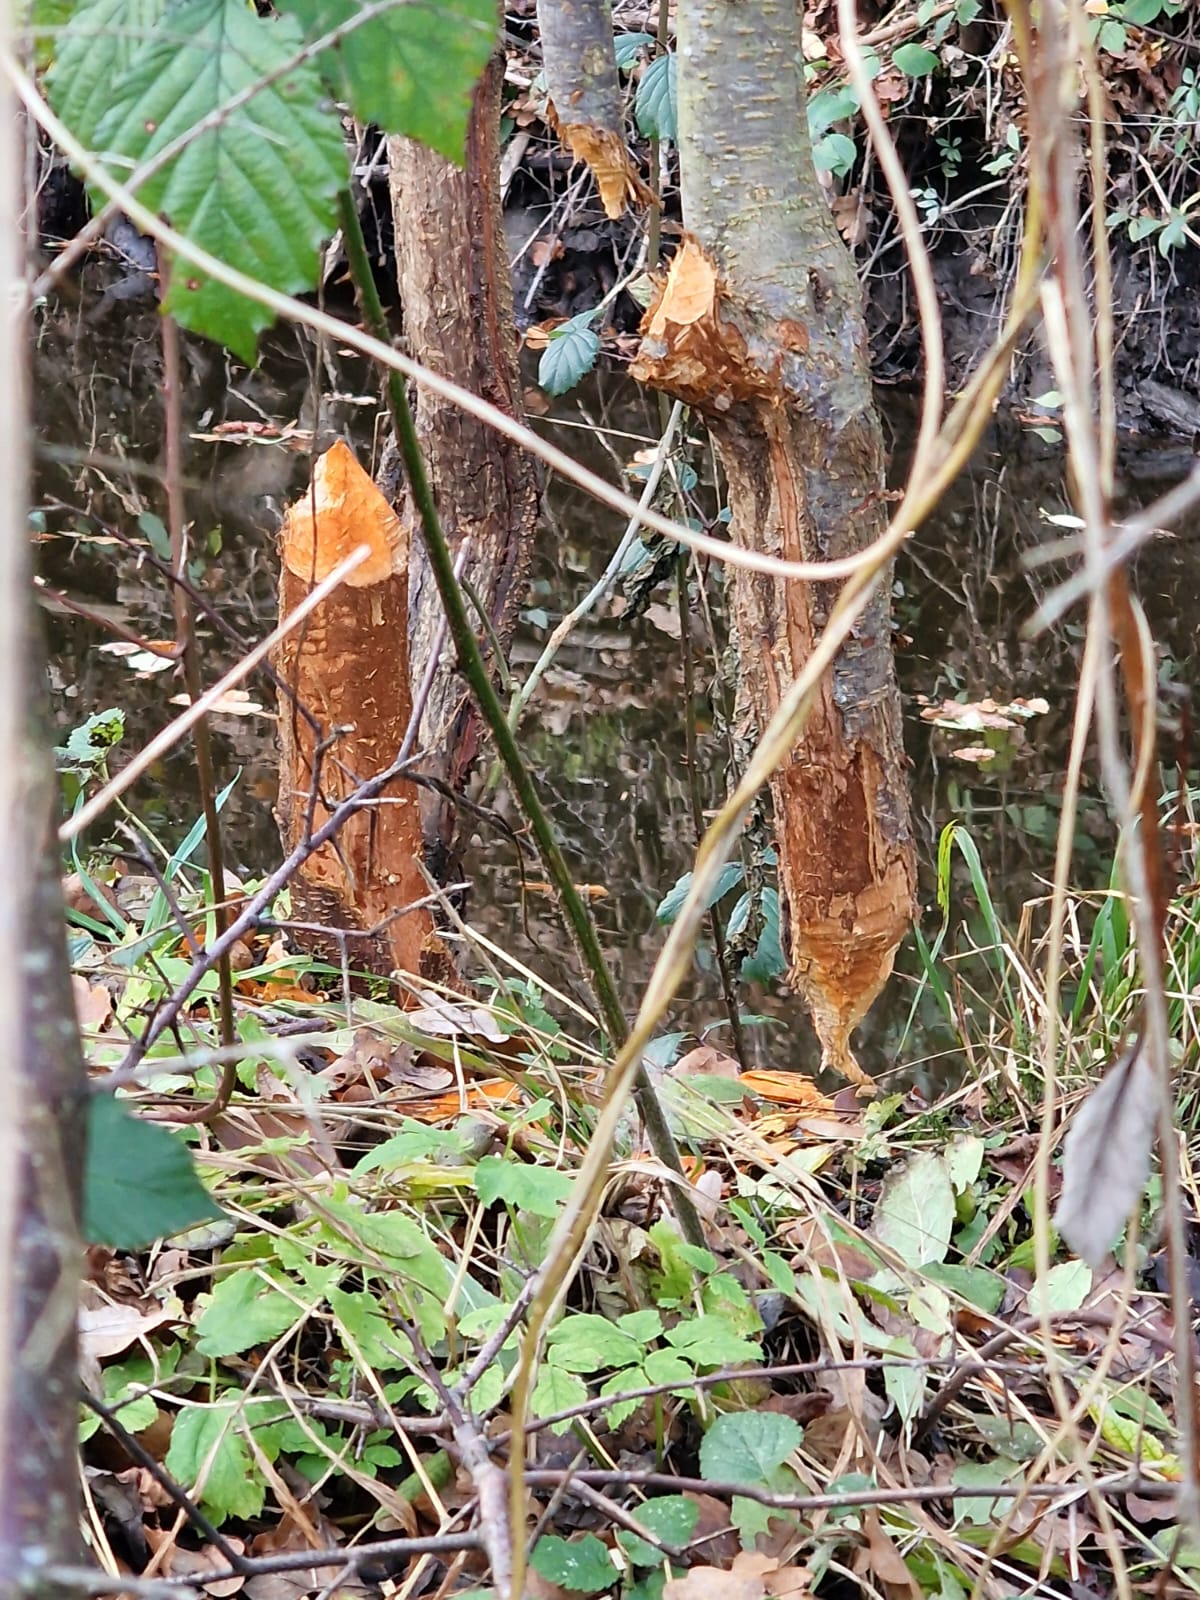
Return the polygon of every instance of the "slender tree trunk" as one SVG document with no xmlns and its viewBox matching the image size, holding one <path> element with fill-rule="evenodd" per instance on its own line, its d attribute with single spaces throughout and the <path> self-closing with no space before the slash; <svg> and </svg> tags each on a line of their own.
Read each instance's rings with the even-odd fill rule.
<svg viewBox="0 0 1200 1600">
<path fill-rule="evenodd" d="M 398 280 L 409 351 L 414 358 L 516 416 L 523 417 L 507 253 L 501 219 L 498 146 L 501 62 L 495 59 L 477 87 L 463 169 L 413 141 L 397 137 L 389 139 L 389 174 L 394 214 Z M 422 392 L 416 416 L 428 470 L 446 533 L 455 551 L 471 541 L 464 577 L 480 600 L 502 648 L 510 638 L 527 570 L 538 506 L 538 487 L 533 463 L 520 448 L 448 402 Z M 428 754 L 423 766 L 455 791 L 461 787 L 477 752 L 478 722 L 448 651 L 439 667 L 420 727 L 419 747 Z M 419 539 L 413 541 L 409 597 L 409 651 L 413 685 L 423 680 L 441 614 L 440 602 Z M 454 811 L 435 796 L 422 796 L 425 841 L 435 871 L 442 871 L 454 829 Z"/>
<path fill-rule="evenodd" d="M 649 313 L 634 375 L 685 400 L 706 415 L 727 473 L 733 537 L 747 547 L 796 561 L 846 557 L 870 544 L 885 527 L 883 446 L 872 394 L 860 286 L 815 177 L 808 138 L 797 0 L 680 0 L 678 11 L 680 153 L 685 239 L 659 302 Z M 804 736 L 771 785 L 782 882 L 790 929 L 790 979 L 808 1001 L 827 1065 L 863 1082 L 849 1047 L 850 1033 L 882 987 L 912 915 L 915 871 L 885 577 L 816 698 Z M 837 587 L 738 573 L 732 582 L 733 614 L 742 672 L 760 724 L 767 720 L 805 663 L 829 616 Z"/>
<path fill-rule="evenodd" d="M 620 217 L 628 197 L 643 192 L 625 143 L 620 89 L 614 51 L 613 24 L 609 0 L 538 0 L 537 10 L 544 69 L 553 125 L 574 159 L 585 161 L 594 175 L 607 216 Z"/>
</svg>

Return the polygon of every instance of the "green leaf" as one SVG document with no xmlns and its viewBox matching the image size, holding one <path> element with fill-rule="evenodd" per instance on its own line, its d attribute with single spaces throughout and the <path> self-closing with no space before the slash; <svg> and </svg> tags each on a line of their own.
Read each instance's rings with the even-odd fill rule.
<svg viewBox="0 0 1200 1600">
<path fill-rule="evenodd" d="M 721 1367 L 760 1359 L 762 1352 L 758 1343 L 741 1337 L 729 1320 L 719 1315 L 702 1315 L 682 1321 L 666 1333 L 667 1341 L 679 1352 L 698 1365 Z"/>
<path fill-rule="evenodd" d="M 549 1333 L 547 1342 L 550 1362 L 569 1371 L 592 1372 L 603 1368 L 628 1366 L 638 1364 L 645 1353 L 641 1342 L 622 1332 L 605 1318 L 594 1314 L 579 1313 L 566 1315 Z"/>
<path fill-rule="evenodd" d="M 762 1484 L 803 1442 L 803 1429 L 792 1419 L 779 1414 L 766 1412 L 739 1412 L 718 1416 L 705 1435 L 700 1447 L 700 1465 L 703 1476 L 723 1481 L 750 1484 Z"/>
<path fill-rule="evenodd" d="M 884 1368 L 884 1381 L 885 1391 L 902 1425 L 906 1426 L 918 1416 L 923 1406 L 926 1389 L 926 1374 L 921 1366 L 904 1366 L 887 1364 Z M 886 1353 L 904 1360 L 914 1360 L 919 1353 L 909 1338 L 896 1338 L 889 1343 Z"/>
<path fill-rule="evenodd" d="M 265 1501 L 265 1485 L 258 1477 L 249 1450 L 235 1430 L 237 1407 L 227 1404 L 208 1407 L 194 1406 L 185 1408 L 176 1416 L 164 1465 L 175 1480 L 193 1491 L 200 1484 L 200 1502 L 217 1523 L 232 1515 L 246 1520 L 258 1516 Z"/>
<path fill-rule="evenodd" d="M 392 1370 L 408 1366 L 412 1361 L 411 1342 L 396 1329 L 377 1299 L 369 1290 L 348 1291 L 330 1287 L 327 1297 L 330 1307 L 347 1337 L 353 1344 L 356 1355 L 374 1368 Z"/>
<path fill-rule="evenodd" d="M 97 1094 L 89 1101 L 87 1153 L 84 1172 L 83 1229 L 88 1242 L 132 1250 L 224 1215 L 197 1178 L 189 1151 L 177 1135 L 166 1128 L 131 1116 L 111 1094 Z"/>
<path fill-rule="evenodd" d="M 539 360 L 538 384 L 547 393 L 556 397 L 567 392 L 592 370 L 600 349 L 600 340 L 589 325 L 595 312 L 589 311 L 577 315 L 551 333 L 549 341 Z"/>
<path fill-rule="evenodd" d="M 910 1268 L 945 1259 L 955 1220 L 954 1192 L 947 1163 L 943 1157 L 933 1152 L 922 1152 L 913 1156 L 900 1168 L 893 1170 L 884 1181 L 875 1211 L 872 1230 L 876 1238 L 890 1247 Z"/>
<path fill-rule="evenodd" d="M 810 97 L 807 108 L 810 137 L 814 144 L 834 123 L 848 120 L 856 116 L 860 108 L 860 100 L 856 90 L 848 84 L 840 87 L 821 90 Z"/>
<path fill-rule="evenodd" d="M 898 47 L 893 54 L 893 64 L 908 77 L 923 77 L 929 75 L 939 64 L 939 58 L 933 51 L 914 43 L 907 43 Z"/>
<path fill-rule="evenodd" d="M 649 1307 L 640 1310 L 624 1314 L 617 1319 L 617 1327 L 632 1338 L 647 1345 L 652 1341 L 661 1337 L 663 1329 L 662 1320 L 658 1311 Z"/>
<path fill-rule="evenodd" d="M 656 921 L 664 925 L 670 925 L 676 920 L 691 889 L 694 874 L 689 872 L 681 876 L 660 902 L 655 912 Z M 744 872 L 742 865 L 738 862 L 729 862 L 722 868 L 714 886 L 704 898 L 701 909 L 707 910 L 743 880 Z"/>
<path fill-rule="evenodd" d="M 769 886 L 762 890 L 761 907 L 764 922 L 755 952 L 743 961 L 740 970 L 743 981 L 768 983 L 782 976 L 788 970 L 781 943 L 780 903 L 778 890 Z"/>
<path fill-rule="evenodd" d="M 300 1319 L 302 1311 L 295 1301 L 275 1287 L 259 1270 L 247 1266 L 222 1277 L 205 1301 L 204 1309 L 196 1323 L 198 1353 L 210 1359 L 241 1353 L 258 1345 L 272 1342 Z"/>
<path fill-rule="evenodd" d="M 679 1547 L 686 1545 L 693 1535 L 699 1516 L 699 1505 L 681 1496 L 665 1496 L 646 1501 L 636 1508 L 636 1518 L 646 1529 L 667 1544 Z M 617 1533 L 618 1542 L 634 1566 L 657 1566 L 663 1559 L 659 1551 L 635 1534 L 622 1530 Z"/>
<path fill-rule="evenodd" d="M 641 76 L 635 101 L 635 118 L 640 131 L 645 137 L 675 142 L 678 136 L 677 79 L 675 54 L 659 55 L 647 65 Z"/>
<path fill-rule="evenodd" d="M 500 1199 L 515 1208 L 549 1219 L 555 1218 L 574 1185 L 572 1176 L 551 1167 L 536 1166 L 501 1156 L 486 1156 L 479 1161 L 475 1170 L 475 1186 L 482 1202 L 488 1206 Z"/>
<path fill-rule="evenodd" d="M 112 103 L 113 88 L 132 61 L 152 37 L 167 8 L 167 0 L 95 0 L 78 6 L 58 40 L 54 63 L 46 82 L 52 107 L 86 147 L 96 148 L 96 131 Z"/>
<path fill-rule="evenodd" d="M 850 173 L 857 159 L 858 151 L 853 139 L 842 133 L 828 133 L 812 145 L 813 162 L 818 172 L 827 171 L 838 177 L 844 177 Z"/>
<path fill-rule="evenodd" d="M 474 85 L 486 66 L 497 37 L 498 13 L 494 0 L 407 0 L 352 29 L 318 57 L 319 66 L 337 99 L 349 102 L 359 120 L 411 137 L 459 164 L 463 161 Z M 314 41 L 354 18 L 362 9 L 361 0 L 285 0 L 284 9 L 299 19 L 306 41 Z"/>
<path fill-rule="evenodd" d="M 174 0 L 156 34 L 136 53 L 125 72 L 110 87 L 110 105 L 95 132 L 95 141 L 123 177 L 240 94 L 260 85 L 236 111 L 190 140 L 182 152 L 138 188 L 139 200 L 208 252 L 280 292 L 298 293 L 314 286 L 321 241 L 335 230 L 337 193 L 349 180 L 340 124 L 323 97 L 318 69 L 311 60 L 284 70 L 303 44 L 295 19 L 262 19 L 242 0 Z M 173 270 L 164 308 L 186 327 L 223 343 L 252 365 L 258 333 L 273 320 L 273 314 L 180 261 Z"/>
<path fill-rule="evenodd" d="M 628 71 L 633 66 L 640 51 L 655 46 L 655 35 L 645 32 L 632 32 L 616 35 L 614 39 L 614 54 L 618 71 Z"/>
<path fill-rule="evenodd" d="M 543 1365 L 530 1400 L 532 1414 L 538 1418 L 551 1416 L 585 1403 L 588 1398 L 588 1390 L 581 1378 L 557 1366 Z M 550 1430 L 555 1433 L 569 1431 L 572 1425 L 569 1420 Z M 474 1404 L 478 1407 L 477 1397 L 473 1396 Z"/>
<path fill-rule="evenodd" d="M 557 1536 L 546 1536 L 539 1540 L 532 1553 L 531 1565 L 544 1578 L 566 1589 L 589 1594 L 597 1593 L 615 1584 L 619 1578 L 619 1573 L 605 1545 L 594 1534 L 586 1534 L 581 1539 L 570 1541 Z"/>
<path fill-rule="evenodd" d="M 944 1263 L 931 1262 L 923 1265 L 922 1273 L 928 1280 L 957 1295 L 971 1305 L 989 1314 L 995 1314 L 1002 1302 L 1006 1288 L 1004 1278 L 986 1268 Z"/>
<path fill-rule="evenodd" d="M 1083 1305 L 1092 1287 L 1093 1275 L 1091 1268 L 1084 1261 L 1073 1260 L 1050 1266 L 1044 1280 L 1033 1283 L 1027 1295 L 1030 1315 L 1047 1315 L 1077 1309 Z"/>
</svg>

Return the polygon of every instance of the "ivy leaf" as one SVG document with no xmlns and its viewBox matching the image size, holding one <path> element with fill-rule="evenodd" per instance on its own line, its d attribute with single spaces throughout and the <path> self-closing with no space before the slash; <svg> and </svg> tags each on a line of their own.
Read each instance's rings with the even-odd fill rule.
<svg viewBox="0 0 1200 1600">
<path fill-rule="evenodd" d="M 543 1536 L 534 1549 L 530 1563 L 540 1576 L 567 1589 L 588 1594 L 595 1594 L 616 1584 L 620 1576 L 605 1545 L 593 1534 L 586 1534 L 580 1540 L 570 1541 L 557 1536 Z"/>
<path fill-rule="evenodd" d="M 349 181 L 340 125 L 323 97 L 318 69 L 312 61 L 288 67 L 303 43 L 295 19 L 262 19 L 242 0 L 176 0 L 110 91 L 110 106 L 95 131 L 95 142 L 123 173 L 152 157 L 237 95 L 259 86 L 237 110 L 196 135 L 166 166 L 138 187 L 139 200 L 207 252 L 285 294 L 311 289 L 316 279 L 319 245 L 335 228 L 337 192 Z M 252 365 L 258 333 L 273 321 L 273 313 L 180 262 L 173 272 L 163 307 L 185 326 L 222 343 Z"/>
<path fill-rule="evenodd" d="M 88 1143 L 84 1177 L 83 1226 L 87 1241 L 120 1249 L 134 1249 L 223 1215 L 197 1177 L 189 1152 L 178 1136 L 164 1127 L 143 1121 L 129 1114 L 111 1094 L 94 1095 L 88 1105 Z"/>
<path fill-rule="evenodd" d="M 893 64 L 907 76 L 912 78 L 928 76 L 939 64 L 939 58 L 934 52 L 923 46 L 911 42 L 899 46 L 893 53 Z"/>
<path fill-rule="evenodd" d="M 700 1463 L 703 1476 L 728 1482 L 757 1484 L 769 1481 L 772 1475 L 803 1442 L 803 1428 L 792 1419 L 780 1414 L 761 1412 L 725 1413 L 717 1417 L 705 1435 L 700 1447 Z"/>
<path fill-rule="evenodd" d="M 275 1288 L 258 1270 L 248 1267 L 230 1273 L 218 1282 L 196 1324 L 198 1353 L 207 1358 L 216 1358 L 240 1353 L 277 1338 L 297 1321 L 302 1312 L 295 1301 Z"/>
<path fill-rule="evenodd" d="M 646 66 L 639 81 L 635 104 L 635 118 L 639 129 L 645 137 L 675 142 L 678 136 L 677 81 L 675 54 L 659 55 Z"/>
<path fill-rule="evenodd" d="M 166 11 L 167 0 L 92 0 L 77 7 L 58 39 L 54 63 L 46 82 L 52 107 L 87 148 L 96 149 L 95 133 L 112 103 L 113 88 L 145 45 Z"/>
<path fill-rule="evenodd" d="M 485 68 L 497 36 L 498 16 L 494 0 L 407 0 L 352 29 L 319 56 L 319 65 L 336 98 L 349 102 L 359 120 L 416 139 L 460 165 L 463 160 L 474 85 Z M 316 40 L 361 12 L 361 0 L 287 0 L 285 9 L 299 20 L 307 41 Z"/>
<path fill-rule="evenodd" d="M 550 334 L 549 341 L 539 361 L 538 384 L 548 395 L 557 396 L 568 392 L 593 368 L 600 349 L 600 340 L 590 326 L 594 311 L 588 311 L 574 317 Z"/>
<path fill-rule="evenodd" d="M 200 1494 L 201 1503 L 216 1523 L 231 1515 L 248 1520 L 259 1515 L 265 1502 L 265 1487 L 256 1470 L 247 1447 L 235 1430 L 237 1406 L 225 1405 L 186 1407 L 175 1419 L 165 1465 L 173 1479 L 191 1489 L 203 1478 Z"/>
</svg>

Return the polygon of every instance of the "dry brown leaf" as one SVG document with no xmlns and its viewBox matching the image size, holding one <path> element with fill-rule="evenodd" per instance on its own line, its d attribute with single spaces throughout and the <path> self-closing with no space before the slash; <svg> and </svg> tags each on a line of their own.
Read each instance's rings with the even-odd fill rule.
<svg viewBox="0 0 1200 1600">
<path fill-rule="evenodd" d="M 1140 1197 L 1148 1177 L 1158 1104 L 1158 1090 L 1140 1036 L 1130 1050 L 1114 1065 L 1076 1113 L 1064 1145 L 1062 1189 L 1053 1221 L 1073 1251 L 1094 1268 L 1100 1265 Z"/>
<path fill-rule="evenodd" d="M 94 1304 L 81 1304 L 78 1315 L 80 1351 L 83 1358 L 100 1361 L 120 1353 L 154 1329 L 181 1317 L 182 1309 L 177 1299 L 162 1303 L 154 1301 L 124 1302 L 115 1303 L 97 1297 Z M 84 1299 L 95 1293 L 88 1285 L 84 1287 Z"/>
<path fill-rule="evenodd" d="M 359 545 L 366 545 L 372 554 L 344 580 L 351 587 L 369 587 L 405 569 L 408 542 L 403 538 L 398 518 L 369 475 L 362 469 L 349 446 L 339 439 L 316 461 L 310 489 L 286 510 L 281 545 L 284 561 L 291 571 L 308 582 L 319 582 Z"/>
<path fill-rule="evenodd" d="M 714 268 L 697 242 L 686 237 L 672 261 L 665 287 L 650 322 L 648 333 L 651 339 L 663 339 L 668 322 L 685 327 L 712 314 L 716 296 L 716 277 Z"/>
<path fill-rule="evenodd" d="M 739 1081 L 749 1090 L 764 1099 L 805 1108 L 814 1112 L 834 1114 L 833 1101 L 817 1089 L 815 1082 L 810 1078 L 801 1074 L 763 1070 L 756 1070 L 739 1074 Z"/>
<path fill-rule="evenodd" d="M 755 1574 L 741 1575 L 715 1567 L 698 1566 L 691 1568 L 683 1577 L 666 1580 L 663 1590 L 663 1600 L 764 1600 L 767 1592 L 762 1577 Z"/>
<path fill-rule="evenodd" d="M 706 1043 L 685 1053 L 669 1070 L 669 1077 L 684 1079 L 691 1076 L 704 1075 L 733 1080 L 739 1076 L 739 1067 L 737 1061 Z"/>
<path fill-rule="evenodd" d="M 91 985 L 83 975 L 77 973 L 72 975 L 72 985 L 77 1021 L 82 1030 L 99 1030 L 112 1015 L 112 996 L 103 984 Z"/>
</svg>

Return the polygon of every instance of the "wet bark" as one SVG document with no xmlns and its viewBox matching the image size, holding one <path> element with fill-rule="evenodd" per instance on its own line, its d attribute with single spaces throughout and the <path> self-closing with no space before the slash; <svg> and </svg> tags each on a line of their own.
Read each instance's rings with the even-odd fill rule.
<svg viewBox="0 0 1200 1600">
<path fill-rule="evenodd" d="M 551 118 L 560 138 L 576 160 L 584 160 L 593 172 L 607 216 L 620 217 L 627 199 L 642 191 L 625 142 L 619 81 L 614 51 L 613 24 L 609 0 L 538 0 L 537 13 Z"/>
<path fill-rule="evenodd" d="M 872 543 L 886 524 L 882 435 L 872 396 L 860 286 L 816 179 L 809 150 L 797 0 L 680 0 L 678 15 L 680 148 L 684 221 L 689 232 L 658 303 L 648 314 L 634 375 L 685 400 L 706 416 L 728 478 L 732 538 L 750 548 L 796 561 L 848 556 Z M 782 888 L 788 914 L 790 980 L 805 997 L 823 1046 L 824 1064 L 863 1081 L 849 1047 L 850 1034 L 881 988 L 912 916 L 915 866 L 889 622 L 887 572 L 816 697 L 804 735 L 771 784 Z M 745 685 L 762 726 L 808 658 L 830 615 L 837 588 L 738 572 L 732 583 L 733 617 Z"/>
<path fill-rule="evenodd" d="M 368 542 L 373 554 L 280 645 L 276 665 L 294 697 L 280 705 L 281 778 L 278 815 L 285 854 L 306 838 L 364 781 L 384 772 L 396 759 L 413 714 L 405 620 L 408 595 L 409 534 L 345 444 L 339 441 L 317 462 L 313 486 L 287 511 L 281 537 L 280 615 L 285 618 L 359 542 Z M 439 950 L 430 909 L 404 910 L 429 894 L 420 866 L 424 855 L 417 786 L 400 776 L 300 866 L 291 883 L 292 919 L 315 927 L 294 933 L 298 945 L 340 966 L 344 943 L 350 967 L 386 975 L 397 972 L 416 977 L 437 964 Z"/>
<path fill-rule="evenodd" d="M 501 63 L 494 59 L 477 88 L 462 169 L 407 138 L 389 139 L 389 174 L 395 227 L 398 280 L 409 352 L 417 360 L 521 419 L 524 413 L 517 361 L 510 277 L 501 217 L 498 146 Z M 532 461 L 514 444 L 449 402 L 422 391 L 417 400 L 418 431 L 445 532 L 455 552 L 471 541 L 465 577 L 480 599 L 502 648 L 508 644 L 524 585 L 537 514 L 539 485 Z M 421 723 L 418 747 L 427 754 L 422 766 L 455 791 L 461 788 L 478 750 L 478 722 L 449 651 L 445 649 Z M 409 575 L 409 654 L 413 685 L 422 682 L 442 613 L 436 587 L 417 539 Z M 424 833 L 432 867 L 440 873 L 451 845 L 456 814 L 444 801 L 426 793 L 422 798 Z M 412 524 L 411 508 L 403 507 L 405 521 Z"/>
</svg>

